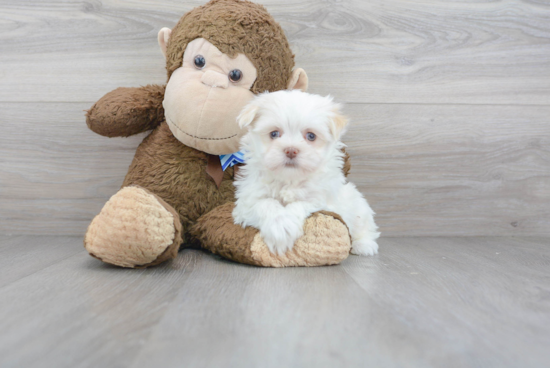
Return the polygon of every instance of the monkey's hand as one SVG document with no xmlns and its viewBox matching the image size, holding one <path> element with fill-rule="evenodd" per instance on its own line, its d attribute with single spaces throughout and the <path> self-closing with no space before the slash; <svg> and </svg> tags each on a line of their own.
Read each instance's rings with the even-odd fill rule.
<svg viewBox="0 0 550 368">
<path fill-rule="evenodd" d="M 160 124 L 164 119 L 164 110 L 162 104 L 164 98 L 165 86 L 153 85 L 136 88 L 119 88 L 106 94 L 87 111 L 86 116 L 86 121 L 89 128 L 96 133 L 109 137 L 125 137 L 140 133 L 154 128 Z"/>
</svg>

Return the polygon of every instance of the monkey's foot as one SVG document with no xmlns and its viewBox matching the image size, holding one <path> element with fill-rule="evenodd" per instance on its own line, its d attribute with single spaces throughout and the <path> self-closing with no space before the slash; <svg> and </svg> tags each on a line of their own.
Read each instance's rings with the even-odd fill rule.
<svg viewBox="0 0 550 368">
<path fill-rule="evenodd" d="M 138 186 L 130 186 L 122 189 L 109 199 L 101 211 L 93 220 L 89 226 L 84 241 L 84 245 L 87 251 L 94 257 L 111 264 L 123 267 L 140 268 L 155 265 L 172 258 L 176 258 L 179 247 L 182 242 L 182 228 L 179 217 L 175 210 L 158 196 Z"/>
<path fill-rule="evenodd" d="M 350 237 L 347 227 L 341 218 L 337 214 L 326 212 L 317 212 L 307 219 L 304 225 L 304 235 L 298 239 L 291 250 L 282 255 L 278 255 L 271 253 L 260 235 L 258 230 L 250 227 L 244 228 L 233 223 L 232 212 L 234 207 L 234 203 L 228 203 L 217 208 L 200 218 L 191 230 L 192 235 L 199 240 L 204 248 L 223 257 L 242 263 L 266 267 L 311 266 L 321 266 L 338 264 L 348 257 L 351 247 Z"/>
</svg>

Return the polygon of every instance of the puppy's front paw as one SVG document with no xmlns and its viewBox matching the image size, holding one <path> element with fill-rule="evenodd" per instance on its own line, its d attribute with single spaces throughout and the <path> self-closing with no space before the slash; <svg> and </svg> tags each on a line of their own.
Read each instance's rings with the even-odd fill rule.
<svg viewBox="0 0 550 368">
<path fill-rule="evenodd" d="M 296 196 L 294 191 L 284 189 L 280 191 L 280 195 L 283 202 L 286 203 L 292 203 L 296 201 Z"/>
<path fill-rule="evenodd" d="M 279 216 L 263 226 L 260 230 L 261 236 L 271 252 L 275 254 L 283 254 L 292 249 L 295 241 L 303 235 L 303 224 L 297 219 L 291 216 Z"/>
<path fill-rule="evenodd" d="M 378 245 L 375 240 L 363 238 L 352 243 L 351 253 L 356 255 L 371 256 L 378 253 Z"/>
</svg>

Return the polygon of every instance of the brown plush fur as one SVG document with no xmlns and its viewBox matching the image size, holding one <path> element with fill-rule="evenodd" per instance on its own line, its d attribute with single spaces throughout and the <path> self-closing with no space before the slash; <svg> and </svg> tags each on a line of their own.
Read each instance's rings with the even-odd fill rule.
<svg viewBox="0 0 550 368">
<path fill-rule="evenodd" d="M 344 152 L 344 161 L 343 172 L 346 177 L 348 176 L 351 170 L 351 159 L 349 153 L 344 149 L 341 150 Z"/>
<path fill-rule="evenodd" d="M 307 266 L 319 266 L 336 264 L 347 258 L 351 247 L 351 239 L 346 225 L 340 216 L 334 213 L 323 211 L 317 213 L 308 218 L 304 225 L 305 235 L 297 241 L 292 250 L 283 255 L 272 254 L 261 238 L 257 229 L 249 227 L 244 229 L 240 226 L 234 224 L 232 214 L 234 203 L 228 203 L 215 209 L 199 219 L 197 223 L 191 228 L 191 234 L 201 242 L 204 248 L 223 257 L 237 262 L 268 267 Z"/>
<path fill-rule="evenodd" d="M 349 251 L 349 235 L 337 216 L 318 213 L 308 220 L 308 231 L 301 245 L 288 257 L 271 255 L 255 229 L 251 228 L 244 229 L 233 224 L 230 211 L 234 201 L 234 168 L 225 170 L 219 189 L 206 171 L 208 154 L 184 145 L 173 136 L 165 121 L 163 108 L 164 86 L 147 86 L 139 88 L 120 88 L 104 96 L 87 112 L 87 124 L 94 132 L 109 137 L 126 136 L 153 129 L 139 146 L 122 186 L 138 186 L 155 195 L 159 203 L 171 213 L 180 216 L 174 241 L 157 259 L 147 264 L 122 261 L 117 264 L 127 267 L 142 267 L 156 264 L 175 257 L 179 244 L 184 242 L 186 246 L 199 242 L 203 247 L 235 261 L 269 267 L 334 264 L 345 258 Z M 293 56 L 283 31 L 262 6 L 247 1 L 231 0 L 215 0 L 186 14 L 172 32 L 167 51 L 167 64 L 168 78 L 181 64 L 187 43 L 201 36 L 230 56 L 244 52 L 257 68 L 258 77 L 251 90 L 255 93 L 286 89 L 294 63 Z M 120 228 L 98 229 L 86 235 L 106 239 L 100 246 L 109 248 L 109 254 L 116 254 L 117 248 L 105 234 L 116 232 L 128 232 L 131 227 L 123 224 Z M 127 212 L 119 214 L 123 221 L 141 215 Z M 98 221 L 108 228 L 110 223 L 120 222 L 113 212 L 113 221 Z M 349 171 L 349 157 L 346 153 L 345 174 Z"/>
<path fill-rule="evenodd" d="M 219 207 L 200 218 L 196 224 L 191 229 L 191 236 L 207 246 L 207 249 L 214 253 L 231 260 L 242 263 L 257 265 L 252 256 L 250 245 L 259 230 L 251 227 L 243 228 L 234 224 L 231 213 L 234 207 L 234 203 L 228 203 Z M 211 225 L 216 223 L 216 227 Z"/>
<path fill-rule="evenodd" d="M 148 85 L 140 88 L 124 88 L 122 87 L 110 92 L 100 99 L 86 114 L 88 127 L 95 132 L 101 135 L 109 137 L 126 137 L 152 129 L 159 125 L 164 119 L 164 110 L 162 104 L 164 97 L 165 86 L 152 85 Z"/>
<path fill-rule="evenodd" d="M 252 93 L 270 92 L 286 89 L 294 66 L 294 58 L 283 30 L 263 6 L 249 1 L 223 0 L 213 0 L 202 6 L 198 7 L 185 14 L 172 31 L 167 47 L 167 68 L 168 80 L 174 71 L 182 65 L 184 51 L 188 43 L 197 38 L 204 38 L 230 57 L 234 57 L 239 53 L 245 54 L 257 69 L 257 79 L 251 89 Z"/>
<path fill-rule="evenodd" d="M 225 171 L 219 190 L 212 178 L 206 174 L 207 154 L 184 145 L 173 136 L 167 124 L 164 122 L 140 143 L 122 186 L 137 185 L 154 193 L 160 197 L 176 210 L 182 222 L 184 235 L 186 234 L 189 226 L 196 222 L 198 218 L 216 207 L 225 203 L 234 201 L 233 168 L 229 168 Z"/>
</svg>

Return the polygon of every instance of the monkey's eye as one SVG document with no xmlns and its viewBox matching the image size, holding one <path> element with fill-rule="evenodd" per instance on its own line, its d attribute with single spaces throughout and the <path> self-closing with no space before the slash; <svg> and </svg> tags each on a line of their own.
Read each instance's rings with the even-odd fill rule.
<svg viewBox="0 0 550 368">
<path fill-rule="evenodd" d="M 229 72 L 229 79 L 233 82 L 237 82 L 241 80 L 243 75 L 243 74 L 239 69 L 235 69 Z"/>
<path fill-rule="evenodd" d="M 315 141 L 316 137 L 317 136 L 313 133 L 310 132 L 306 134 L 306 137 L 308 141 Z"/>
<path fill-rule="evenodd" d="M 278 131 L 273 131 L 270 133 L 270 137 L 273 139 L 279 138 L 280 136 L 280 132 Z"/>
<path fill-rule="evenodd" d="M 194 64 L 197 69 L 203 69 L 206 63 L 205 58 L 201 55 L 197 55 L 194 60 Z"/>
</svg>

